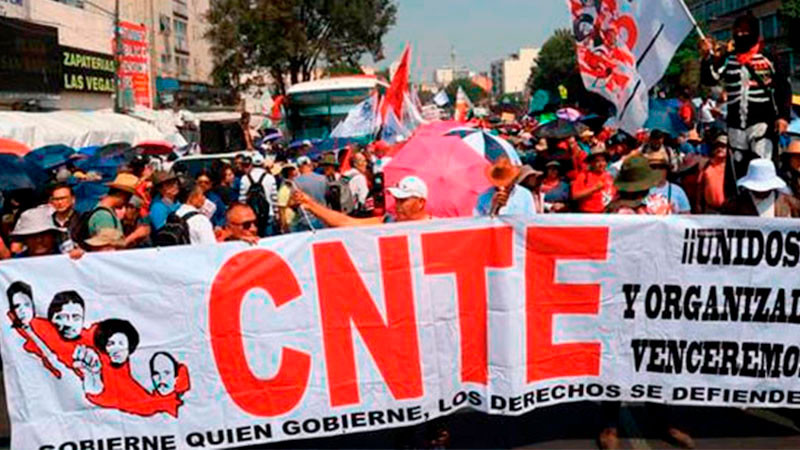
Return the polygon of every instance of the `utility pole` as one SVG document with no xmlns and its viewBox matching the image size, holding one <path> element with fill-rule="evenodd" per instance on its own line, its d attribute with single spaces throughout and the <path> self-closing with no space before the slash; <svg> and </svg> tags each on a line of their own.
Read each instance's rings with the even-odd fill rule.
<svg viewBox="0 0 800 450">
<path fill-rule="evenodd" d="M 123 109 L 122 98 L 122 79 L 120 72 L 122 69 L 122 52 L 123 54 L 120 24 L 120 0 L 115 0 L 114 21 L 115 58 L 116 62 L 115 89 L 114 111 L 117 113 L 121 113 Z"/>
</svg>

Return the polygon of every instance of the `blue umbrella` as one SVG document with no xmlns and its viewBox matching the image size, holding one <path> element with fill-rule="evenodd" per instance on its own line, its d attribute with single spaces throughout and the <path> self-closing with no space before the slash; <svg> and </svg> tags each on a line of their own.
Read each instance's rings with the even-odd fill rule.
<svg viewBox="0 0 800 450">
<path fill-rule="evenodd" d="M 18 156 L 9 154 L 0 154 L 0 190 L 8 191 L 22 189 L 35 189 L 41 185 L 47 177 L 39 169 Z"/>
<path fill-rule="evenodd" d="M 121 142 L 104 145 L 96 151 L 94 156 L 102 158 L 110 158 L 121 157 L 128 161 L 132 160 L 137 154 L 138 150 L 127 143 Z"/>
<path fill-rule="evenodd" d="M 447 132 L 445 136 L 455 136 L 461 138 L 463 142 L 473 149 L 485 158 L 491 163 L 496 162 L 499 158 L 504 157 L 508 158 L 511 163 L 515 165 L 522 165 L 520 157 L 515 148 L 508 142 L 500 137 L 494 136 L 480 129 L 468 128 L 457 128 Z"/>
<path fill-rule="evenodd" d="M 83 147 L 79 149 L 78 149 L 77 153 L 80 155 L 85 155 L 83 156 L 89 157 L 94 156 L 96 153 L 100 148 L 100 146 L 86 146 L 88 147 Z"/>
<path fill-rule="evenodd" d="M 76 153 L 71 147 L 64 145 L 59 144 L 41 147 L 30 152 L 23 157 L 28 162 L 46 170 L 52 169 L 68 162 Z"/>
<path fill-rule="evenodd" d="M 789 127 L 787 132 L 790 134 L 796 135 L 800 135 L 800 118 L 795 118 L 790 122 Z"/>
</svg>

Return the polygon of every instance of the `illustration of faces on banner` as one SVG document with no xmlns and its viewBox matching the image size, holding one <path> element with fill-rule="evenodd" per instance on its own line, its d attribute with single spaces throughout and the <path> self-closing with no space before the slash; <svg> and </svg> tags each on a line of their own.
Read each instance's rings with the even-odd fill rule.
<svg viewBox="0 0 800 450">
<path fill-rule="evenodd" d="M 47 318 L 36 316 L 34 289 L 25 281 L 14 281 L 6 291 L 9 307 L 8 316 L 11 328 L 24 339 L 23 349 L 33 357 L 39 359 L 45 369 L 58 379 L 62 378 L 64 372 L 71 372 L 81 380 L 85 397 L 93 405 L 146 417 L 163 412 L 177 418 L 179 408 L 183 403 L 182 397 L 190 388 L 188 368 L 168 352 L 156 351 L 149 359 L 150 379 L 147 383 L 142 383 L 133 376 L 130 365 L 130 357 L 138 348 L 140 341 L 139 333 L 132 323 L 127 320 L 116 318 L 108 318 L 86 326 L 86 303 L 77 291 L 61 291 L 54 295 L 47 310 Z"/>
</svg>

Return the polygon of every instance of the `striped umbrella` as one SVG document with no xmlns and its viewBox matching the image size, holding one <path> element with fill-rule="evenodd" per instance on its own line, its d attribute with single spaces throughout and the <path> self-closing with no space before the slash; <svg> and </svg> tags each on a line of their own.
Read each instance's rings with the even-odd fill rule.
<svg viewBox="0 0 800 450">
<path fill-rule="evenodd" d="M 445 136 L 455 136 L 461 138 L 466 144 L 491 163 L 496 162 L 498 158 L 505 157 L 514 165 L 523 165 L 519 155 L 512 145 L 506 140 L 488 133 L 481 129 L 469 128 L 456 128 L 445 133 Z"/>
</svg>

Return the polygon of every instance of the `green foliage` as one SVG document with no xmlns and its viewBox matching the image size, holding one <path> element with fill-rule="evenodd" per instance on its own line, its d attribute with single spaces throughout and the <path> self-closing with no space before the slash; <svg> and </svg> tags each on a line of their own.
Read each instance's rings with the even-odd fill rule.
<svg viewBox="0 0 800 450">
<path fill-rule="evenodd" d="M 457 79 L 448 84 L 445 90 L 453 105 L 456 101 L 457 92 L 459 87 L 461 87 L 472 102 L 476 104 L 488 98 L 488 93 L 482 88 L 468 79 L 465 78 L 461 79 Z"/>
<path fill-rule="evenodd" d="M 698 34 L 693 30 L 679 47 L 669 65 L 659 85 L 660 90 L 665 91 L 669 97 L 677 97 L 680 91 L 688 91 L 693 95 L 697 94 L 697 90 L 700 84 L 700 69 L 699 38 Z"/>
<path fill-rule="evenodd" d="M 778 13 L 785 30 L 798 30 L 800 27 L 800 0 L 783 0 L 783 1 Z M 796 51 L 800 51 L 800 34 L 796 31 L 786 33 L 787 43 Z"/>
<path fill-rule="evenodd" d="M 544 44 L 537 59 L 537 65 L 532 68 L 528 83 L 531 93 L 541 89 L 548 91 L 554 99 L 559 99 L 559 84 L 567 88 L 569 95 L 566 103 L 579 106 L 588 110 L 603 114 L 607 113 L 611 105 L 599 95 L 589 92 L 585 88 L 578 68 L 574 37 L 569 29 L 558 29 Z"/>
<path fill-rule="evenodd" d="M 329 67 L 357 67 L 362 56 L 369 53 L 377 60 L 383 59 L 383 37 L 395 22 L 397 7 L 393 0 L 212 0 L 207 17 L 210 27 L 206 36 L 211 41 L 215 64 L 214 79 L 239 90 L 239 75 L 256 71 L 268 71 L 272 76 L 279 94 L 286 92 L 285 77 L 293 83 L 309 80 L 316 69 L 322 65 Z"/>
<path fill-rule="evenodd" d="M 357 75 L 364 74 L 359 66 L 353 66 L 349 64 L 339 64 L 335 65 L 332 65 L 326 68 L 326 72 L 327 76 L 332 77 L 338 76 Z"/>
</svg>

